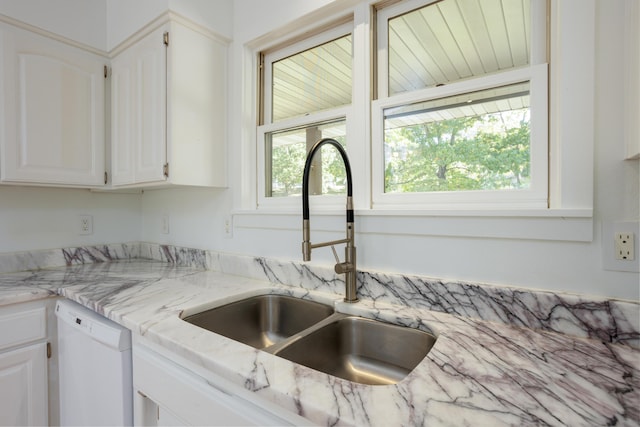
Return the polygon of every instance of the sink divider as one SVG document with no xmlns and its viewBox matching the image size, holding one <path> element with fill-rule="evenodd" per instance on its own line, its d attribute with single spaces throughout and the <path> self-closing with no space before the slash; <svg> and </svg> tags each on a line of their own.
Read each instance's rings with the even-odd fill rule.
<svg viewBox="0 0 640 427">
<path fill-rule="evenodd" d="M 335 312 L 323 320 L 322 320 L 299 332 L 278 343 L 262 349 L 260 350 L 275 355 L 282 350 L 302 338 L 322 328 L 327 325 L 337 321 L 341 319 L 355 316 L 341 313 Z"/>
</svg>

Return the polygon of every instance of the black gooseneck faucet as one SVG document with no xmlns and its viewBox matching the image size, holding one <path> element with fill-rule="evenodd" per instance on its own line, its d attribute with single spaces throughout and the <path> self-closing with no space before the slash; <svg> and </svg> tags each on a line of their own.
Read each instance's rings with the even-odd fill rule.
<svg viewBox="0 0 640 427">
<path fill-rule="evenodd" d="M 306 161 L 303 174 L 302 194 L 303 204 L 303 236 L 302 249 L 304 261 L 310 261 L 312 249 L 330 245 L 336 259 L 335 272 L 339 274 L 345 274 L 345 302 L 353 303 L 358 301 L 357 294 L 356 271 L 356 249 L 354 245 L 354 216 L 352 196 L 352 178 L 350 164 L 347 154 L 343 147 L 334 139 L 328 138 L 324 138 L 315 143 L 309 152 Z M 346 170 L 347 186 L 346 221 L 346 238 L 337 240 L 314 244 L 311 243 L 310 238 L 309 205 L 309 175 L 313 158 L 317 151 L 325 144 L 331 145 L 337 149 L 341 156 Z M 333 245 L 346 243 L 345 252 L 345 262 L 340 262 Z"/>
</svg>

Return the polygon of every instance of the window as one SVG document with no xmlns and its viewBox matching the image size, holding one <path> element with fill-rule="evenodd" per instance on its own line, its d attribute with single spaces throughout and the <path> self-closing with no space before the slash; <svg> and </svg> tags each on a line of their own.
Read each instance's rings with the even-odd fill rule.
<svg viewBox="0 0 640 427">
<path fill-rule="evenodd" d="M 332 138 L 347 147 L 347 115 L 352 102 L 352 23 L 340 25 L 317 35 L 287 46 L 262 53 L 262 122 L 258 129 L 258 142 L 259 164 L 264 165 L 263 172 L 259 174 L 258 203 L 263 206 L 276 203 L 280 206 L 289 203 L 285 198 L 301 195 L 302 174 L 307 153 L 314 143 L 323 138 Z M 314 157 L 314 168 L 310 177 L 310 195 L 336 195 L 345 193 L 345 170 L 337 152 L 330 147 L 325 147 Z"/>
<path fill-rule="evenodd" d="M 254 162 L 242 161 L 237 175 L 243 187 L 238 205 L 244 209 L 251 227 L 289 228 L 290 212 L 300 213 L 300 201 L 295 188 L 287 188 L 283 173 L 271 170 L 283 156 L 296 157 L 286 147 L 299 151 L 319 135 L 307 137 L 306 129 L 318 128 L 324 136 L 334 135 L 347 146 L 354 178 L 354 204 L 362 232 L 552 240 L 591 241 L 593 237 L 593 192 L 595 69 L 595 3 L 582 0 L 364 0 L 355 2 L 331 2 L 244 45 L 246 71 L 261 72 L 260 109 L 254 109 L 256 100 L 250 87 L 257 79 L 247 78 L 241 102 L 247 118 L 257 112 L 258 127 L 243 127 L 243 132 L 255 133 L 255 138 L 240 138 L 242 156 L 257 154 Z M 346 36 L 352 50 L 350 99 L 284 114 L 273 113 L 272 64 Z M 435 151 L 444 147 L 426 146 L 424 135 L 454 119 L 470 126 L 457 132 L 464 137 L 462 144 L 449 151 L 456 155 L 447 163 L 438 163 Z M 340 215 L 345 197 L 332 197 L 331 192 L 340 190 L 340 176 L 323 172 L 318 182 L 326 195 L 311 199 L 313 212 Z M 529 134 L 529 144 L 506 144 L 515 137 Z M 468 147 L 477 135 L 484 141 L 471 156 Z M 480 123 L 493 124 L 502 122 L 509 126 L 480 128 Z M 409 156 L 420 160 L 412 166 L 401 161 Z M 263 53 L 264 66 L 257 66 L 257 53 Z M 328 31 L 332 22 L 347 22 Z M 314 72 L 305 77 L 313 87 Z M 403 136 L 412 132 L 424 140 Z M 269 211 L 282 215 L 262 215 Z"/>
<path fill-rule="evenodd" d="M 442 0 L 430 2 L 405 1 L 378 11 L 378 99 L 373 106 L 373 207 L 397 204 L 414 208 L 427 205 L 486 206 L 511 204 L 518 207 L 547 207 L 547 125 L 546 28 L 544 2 L 535 0 L 483 1 Z"/>
</svg>

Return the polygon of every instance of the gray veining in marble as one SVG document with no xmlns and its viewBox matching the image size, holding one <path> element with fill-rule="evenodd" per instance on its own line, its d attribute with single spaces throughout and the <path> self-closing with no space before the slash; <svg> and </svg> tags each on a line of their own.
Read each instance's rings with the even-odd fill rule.
<svg viewBox="0 0 640 427">
<path fill-rule="evenodd" d="M 445 282 L 418 276 L 384 274 L 376 272 L 360 271 L 358 275 L 358 294 L 360 298 L 378 302 L 420 308 L 511 325 L 553 331 L 581 337 L 594 338 L 613 343 L 621 343 L 640 348 L 640 303 L 556 292 L 530 290 L 519 288 L 457 282 Z M 332 267 L 307 263 L 269 259 L 260 257 L 238 256 L 224 254 L 220 256 L 221 271 L 230 274 L 236 274 L 270 282 L 341 295 L 345 292 L 343 278 L 335 274 Z"/>
<path fill-rule="evenodd" d="M 424 309 L 506 324 L 550 331 L 640 347 L 640 303 L 636 301 L 624 301 L 558 292 L 542 291 L 477 283 L 449 282 L 418 276 L 362 271 L 357 273 L 359 298 L 377 302 Z M 143 242 L 118 245 L 109 245 L 15 254 L 0 254 L 0 272 L 42 269 L 58 265 L 80 265 L 138 258 L 160 261 L 177 266 L 212 270 L 276 284 L 341 295 L 344 291 L 343 277 L 334 273 L 332 266 L 202 250 Z"/>
<path fill-rule="evenodd" d="M 140 258 L 139 247 L 138 242 L 132 243 L 116 244 L 93 246 L 31 251 L 16 253 L 0 253 L 0 274 L 22 271 L 28 271 L 61 266 L 67 266 L 75 264 L 81 264 L 107 262 L 120 260 Z"/>
</svg>

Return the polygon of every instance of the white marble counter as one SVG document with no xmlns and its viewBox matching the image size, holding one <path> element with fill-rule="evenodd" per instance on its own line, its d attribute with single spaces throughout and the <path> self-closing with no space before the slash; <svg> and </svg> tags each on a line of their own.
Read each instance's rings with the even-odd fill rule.
<svg viewBox="0 0 640 427">
<path fill-rule="evenodd" d="M 340 295 L 223 274 L 192 267 L 175 267 L 163 262 L 135 261 L 74 265 L 70 267 L 0 275 L 0 306 L 59 294 L 78 302 L 118 322 L 178 355 L 321 425 L 404 425 L 572 425 L 640 425 L 640 351 L 630 346 L 491 322 L 369 299 L 353 305 L 342 303 Z M 220 304 L 246 296 L 262 293 L 284 293 L 321 301 L 332 301 L 338 311 L 370 317 L 432 331 L 439 337 L 430 353 L 404 381 L 392 386 L 366 386 L 329 376 L 233 341 L 181 321 L 178 315 L 184 310 Z"/>
</svg>

